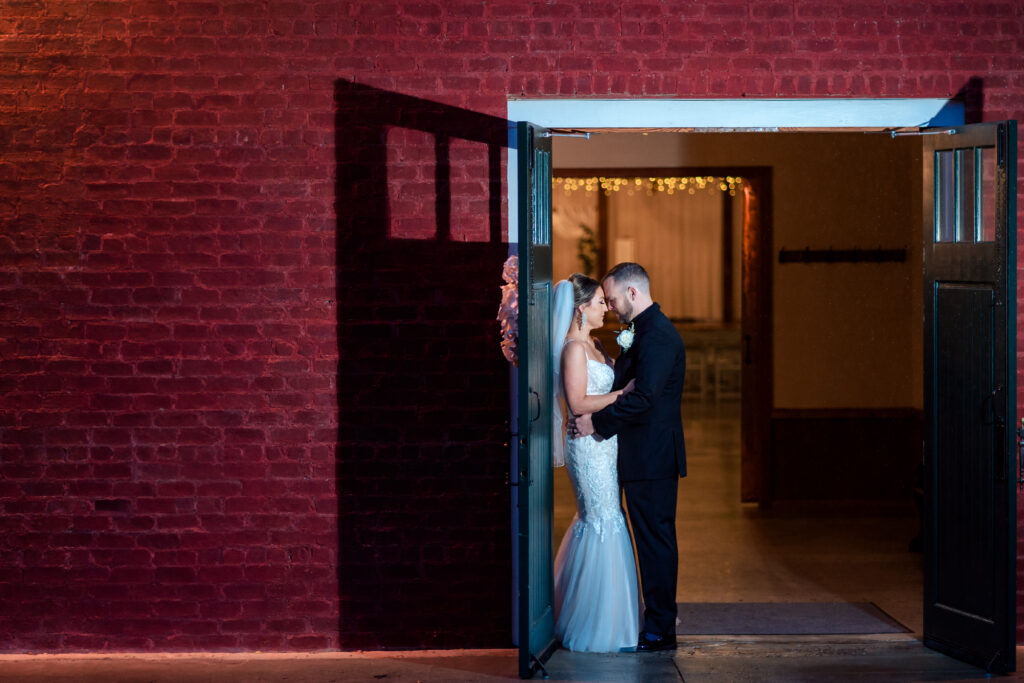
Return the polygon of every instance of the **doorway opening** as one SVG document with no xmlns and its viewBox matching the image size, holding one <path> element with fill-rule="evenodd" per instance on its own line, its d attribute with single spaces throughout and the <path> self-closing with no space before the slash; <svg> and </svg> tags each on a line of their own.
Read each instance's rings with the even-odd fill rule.
<svg viewBox="0 0 1024 683">
<path fill-rule="evenodd" d="M 531 265 L 521 290 L 525 296 L 551 284 L 551 226 L 550 187 L 543 189 L 530 178 L 545 177 L 548 184 L 551 176 L 534 176 L 533 172 L 551 168 L 552 148 L 550 141 L 542 144 L 534 141 L 556 134 L 578 135 L 580 128 L 607 133 L 621 132 L 621 128 L 645 128 L 622 113 L 630 111 L 643 113 L 640 119 L 651 123 L 645 132 L 668 133 L 730 133 L 771 132 L 840 134 L 832 128 L 844 129 L 843 133 L 858 132 L 863 140 L 896 139 L 898 135 L 944 136 L 929 138 L 903 148 L 917 155 L 916 163 L 908 164 L 909 173 L 902 174 L 886 187 L 906 188 L 911 212 L 917 207 L 919 220 L 903 224 L 918 231 L 918 243 L 908 242 L 908 248 L 858 247 L 842 248 L 780 247 L 777 239 L 767 250 L 772 260 L 771 286 L 776 287 L 783 282 L 782 267 L 799 263 L 805 266 L 907 263 L 922 248 L 925 281 L 928 298 L 918 297 L 926 324 L 919 327 L 925 346 L 920 361 L 900 368 L 898 373 L 886 377 L 887 384 L 865 382 L 861 375 L 844 384 L 824 381 L 857 366 L 857 358 L 864 359 L 855 353 L 834 355 L 824 364 L 801 356 L 789 359 L 800 371 L 790 389 L 810 379 L 814 385 L 828 387 L 825 396 L 835 399 L 835 390 L 858 393 L 857 387 L 872 386 L 868 406 L 879 400 L 882 404 L 893 388 L 900 394 L 898 376 L 919 372 L 924 382 L 910 383 L 912 393 L 922 392 L 927 403 L 922 411 L 900 406 L 822 408 L 824 404 L 786 409 L 780 400 L 785 394 L 775 380 L 784 377 L 777 363 L 786 357 L 777 346 L 771 354 L 773 388 L 771 392 L 742 392 L 742 404 L 750 405 L 750 396 L 769 396 L 772 427 L 767 441 L 769 458 L 760 458 L 760 465 L 771 464 L 758 473 L 761 487 L 769 481 L 768 497 L 760 497 L 759 502 L 776 501 L 768 517 L 779 518 L 779 501 L 791 501 L 798 506 L 790 509 L 804 523 L 821 521 L 821 510 L 805 509 L 816 501 L 835 507 L 835 500 L 851 490 L 858 494 L 864 493 L 863 484 L 847 474 L 854 471 L 842 458 L 819 457 L 809 462 L 813 467 L 779 468 L 787 459 L 776 456 L 786 451 L 777 448 L 778 443 L 796 434 L 794 455 L 817 449 L 807 447 L 806 441 L 825 441 L 830 448 L 825 455 L 834 455 L 840 440 L 827 438 L 834 433 L 850 435 L 854 453 L 863 453 L 861 437 L 867 436 L 869 442 L 894 444 L 899 449 L 900 439 L 885 439 L 883 425 L 905 434 L 921 430 L 922 415 L 925 423 L 925 463 L 923 489 L 927 568 L 924 613 L 929 621 L 914 631 L 923 631 L 926 645 L 990 668 L 996 661 L 1000 670 L 1013 670 L 1012 647 L 1014 636 L 1014 557 L 1012 552 L 1016 531 L 1014 510 L 1015 490 L 1004 485 L 1012 480 L 1007 465 L 1013 446 L 1002 415 L 1016 415 L 1013 392 L 1007 388 L 1015 386 L 1013 317 L 1002 314 L 1008 310 L 1005 301 L 1014 299 L 1015 283 L 1007 274 L 1015 272 L 1015 204 L 1012 188 L 1015 181 L 1016 121 L 963 126 L 962 106 L 957 116 L 955 102 L 946 103 L 930 117 L 906 119 L 893 114 L 892 106 L 898 109 L 909 102 L 909 111 L 921 112 L 924 102 L 915 101 L 832 100 L 823 108 L 831 110 L 832 118 L 814 111 L 814 101 L 785 101 L 775 100 L 734 102 L 674 101 L 652 102 L 633 100 L 624 103 L 584 101 L 509 102 L 509 112 L 536 123 L 520 122 L 518 139 L 527 141 L 516 161 L 525 170 L 521 175 L 515 165 L 509 164 L 510 194 L 519 197 L 518 213 L 510 209 L 510 224 L 517 225 L 517 233 Z M 975 534 L 990 537 L 994 528 L 1005 525 L 1005 535 L 985 566 L 999 576 L 995 590 L 1005 599 L 993 606 L 985 602 L 985 591 L 957 592 L 958 582 L 948 583 L 959 574 L 969 559 L 949 554 L 936 555 L 935 547 L 952 548 L 949 536 L 962 523 L 962 517 L 941 517 L 955 506 L 977 508 L 979 523 L 969 525 Z M 996 302 L 991 308 L 1000 331 L 983 339 L 965 334 L 963 325 L 928 327 L 935 321 L 933 308 L 940 307 L 947 324 L 967 312 L 959 297 L 955 302 L 948 296 L 939 302 L 940 289 L 959 292 L 966 288 L 983 292 L 975 299 Z M 876 299 L 884 304 L 877 309 L 859 300 L 860 319 L 852 314 L 847 322 L 862 323 L 869 334 L 863 337 L 865 342 L 873 342 L 901 319 L 903 315 L 877 317 L 877 313 L 901 309 L 901 295 L 918 284 L 917 277 L 888 290 L 889 297 Z M 845 213 L 833 214 L 834 223 L 824 222 L 822 228 L 847 227 L 849 217 L 859 218 L 861 222 L 850 225 L 843 237 L 871 235 L 887 222 L 883 219 L 874 224 L 861 206 Z M 964 392 L 949 395 L 937 392 L 936 383 L 948 372 L 960 382 L 972 382 L 970 371 L 975 366 L 993 371 L 970 386 L 971 401 L 963 401 Z M 819 176 L 824 179 L 838 170 L 840 182 L 846 192 L 875 185 L 870 181 L 858 182 L 847 166 L 848 157 L 841 154 L 825 161 L 834 163 Z M 542 451 L 543 440 L 551 432 L 538 428 L 536 440 L 528 421 L 520 420 L 520 429 L 524 434 L 520 459 Z M 831 327 L 826 325 L 827 316 L 812 316 L 810 324 L 804 321 L 805 339 L 821 339 L 822 331 L 843 333 L 850 330 L 839 322 Z M 841 468 L 824 489 L 831 497 L 821 497 L 823 487 L 807 486 L 800 477 L 829 473 L 816 465 L 838 461 Z M 955 471 L 980 471 L 968 494 L 963 494 L 963 478 L 942 479 L 940 475 Z M 872 280 L 861 278 L 860 282 L 848 288 L 854 299 L 864 299 L 871 304 Z M 723 106 L 726 114 L 736 115 L 718 122 L 733 125 L 711 129 L 704 115 Z M 525 468 L 518 482 L 530 489 L 550 489 L 551 477 L 541 474 L 538 482 L 529 481 Z M 945 629 L 950 614 L 972 617 L 984 611 L 983 626 L 961 619 L 953 628 Z M 845 297 L 838 295 L 833 303 L 826 295 L 827 309 L 804 309 L 803 313 L 835 312 Z M 975 505 L 974 501 L 987 499 L 989 493 L 999 499 L 998 515 L 989 514 L 993 508 Z M 778 341 L 786 327 L 775 317 L 771 322 L 772 342 Z M 543 528 L 536 528 L 533 516 L 525 516 L 531 530 L 522 537 L 532 539 L 545 532 Z M 753 124 L 769 111 L 768 119 L 784 123 L 759 129 Z M 904 440 L 910 453 L 922 453 L 920 439 Z M 801 199 L 836 199 L 827 192 L 801 194 Z M 807 127 L 807 121 L 823 122 L 830 119 L 836 125 L 816 129 Z M 876 169 L 884 172 L 904 161 L 899 158 L 895 164 L 885 159 Z M 848 583 L 839 583 L 833 588 L 844 595 L 852 590 Z M 973 280 L 967 282 L 964 275 L 974 263 L 978 268 Z M 780 429 L 786 419 L 796 420 L 797 430 Z M 770 300 L 772 308 L 783 301 L 776 290 Z M 804 215 L 792 223 L 796 226 L 805 226 L 811 222 Z M 820 539 L 835 541 L 835 529 L 831 529 Z M 540 269 L 536 282 L 532 264 L 536 256 Z M 871 206 L 877 198 L 869 193 L 863 206 Z M 938 426 L 947 422 L 956 426 L 944 433 Z M 943 594 L 936 593 L 935 587 L 944 576 Z M 816 548 L 806 555 L 819 558 L 823 548 Z M 813 288 L 803 288 L 801 294 L 821 294 Z M 955 499 L 954 504 L 943 507 L 944 496 Z M 874 278 L 883 283 L 893 280 L 891 275 Z M 744 319 L 748 317 L 751 310 L 744 299 Z M 677 125 L 674 130 L 667 129 L 665 122 L 671 120 Z M 534 592 L 523 582 L 523 596 Z M 992 490 L 995 480 L 1007 491 Z M 949 417 L 944 423 L 936 422 L 940 413 Z M 872 136 L 863 134 L 888 133 L 891 128 L 892 136 Z M 705 122 L 691 127 L 684 124 L 691 120 Z M 987 607 L 981 610 L 970 600 L 980 601 Z M 518 175 L 525 193 L 512 180 Z M 974 444 L 987 444 L 979 455 Z M 820 164 L 823 159 L 813 158 L 808 165 Z M 990 234 L 985 231 L 991 221 L 995 229 Z M 914 130 L 896 132 L 896 128 L 905 126 Z M 723 538 L 717 537 L 712 542 L 721 547 Z M 968 609 L 950 607 L 953 603 L 966 605 Z M 800 277 L 791 277 L 789 285 L 801 281 Z M 956 158 L 956 164 L 945 163 L 946 158 Z M 947 233 L 957 235 L 955 242 L 947 238 Z M 955 224 L 955 231 L 946 230 L 947 224 Z M 875 495 L 886 490 L 873 487 Z M 863 503 L 856 494 L 849 499 Z M 535 382 L 530 374 L 531 395 Z M 962 408 L 958 411 L 950 408 L 954 403 Z M 536 312 L 531 298 L 531 317 Z M 520 373 L 522 382 L 527 376 L 525 370 Z M 745 427 L 742 431 L 746 438 L 750 430 Z M 919 325 L 922 316 L 912 317 Z M 925 359 L 929 364 L 926 371 L 922 366 Z M 680 113 L 695 116 L 678 118 Z M 945 518 L 952 524 L 939 524 Z M 561 125 L 563 130 L 548 131 Z M 538 632 L 538 643 L 545 636 Z M 528 652 L 521 644 L 521 655 Z M 977 416 L 984 411 L 985 421 Z M 945 361 L 935 365 L 940 356 Z M 778 262 L 773 261 L 777 248 Z M 835 116 L 839 110 L 846 116 Z M 745 252 L 745 265 L 750 262 Z M 890 464 L 882 457 L 883 466 Z M 799 117 L 810 112 L 816 115 Z"/>
<path fill-rule="evenodd" d="M 681 558 L 678 591 L 680 603 L 873 603 L 909 631 L 921 632 L 921 558 L 909 548 L 920 526 L 914 497 L 921 438 L 921 339 L 920 224 L 919 142 L 878 132 L 744 132 L 604 131 L 590 139 L 554 138 L 552 210 L 554 280 L 587 269 L 597 277 L 619 260 L 636 260 L 651 268 L 653 294 L 676 324 L 689 350 L 684 416 L 690 475 L 681 481 L 677 525 Z M 555 473 L 555 545 L 575 512 L 572 493 L 564 473 Z M 754 365 L 767 379 L 750 392 L 738 379 Z M 614 323 L 603 330 L 607 348 L 614 349 Z M 751 200 L 769 215 L 759 222 Z M 768 349 L 758 365 L 748 355 Z M 747 326 L 762 323 L 761 337 Z"/>
</svg>

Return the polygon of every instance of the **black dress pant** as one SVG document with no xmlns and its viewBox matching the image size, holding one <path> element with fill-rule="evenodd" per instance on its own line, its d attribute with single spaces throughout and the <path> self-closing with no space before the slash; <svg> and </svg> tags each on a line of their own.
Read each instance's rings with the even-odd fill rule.
<svg viewBox="0 0 1024 683">
<path fill-rule="evenodd" d="M 678 566 L 678 552 L 675 526 L 678 478 L 646 480 L 622 482 L 627 507 L 636 545 L 645 607 L 643 632 L 666 636 L 674 634 L 677 608 L 676 601 L 676 590 Z"/>
</svg>

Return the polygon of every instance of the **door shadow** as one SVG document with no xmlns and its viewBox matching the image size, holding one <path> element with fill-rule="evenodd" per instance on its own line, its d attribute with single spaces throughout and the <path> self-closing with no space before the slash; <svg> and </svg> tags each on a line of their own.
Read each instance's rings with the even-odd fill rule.
<svg viewBox="0 0 1024 683">
<path fill-rule="evenodd" d="M 985 101 L 984 79 L 977 76 L 972 76 L 962 85 L 960 89 L 951 99 L 962 102 L 964 106 L 964 123 L 969 124 L 983 122 Z"/>
<path fill-rule="evenodd" d="M 501 270 L 509 248 L 504 239 L 502 161 L 508 142 L 508 123 L 503 119 L 339 79 L 335 84 L 337 254 L 338 410 L 337 450 L 339 645 L 340 649 L 429 648 L 507 646 L 510 639 L 510 541 L 507 432 L 509 375 L 495 318 L 500 297 Z"/>
</svg>

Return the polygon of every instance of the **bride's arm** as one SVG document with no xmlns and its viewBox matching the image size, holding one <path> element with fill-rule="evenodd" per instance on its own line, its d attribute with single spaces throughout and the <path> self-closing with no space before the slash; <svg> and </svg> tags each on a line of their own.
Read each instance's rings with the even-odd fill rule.
<svg viewBox="0 0 1024 683">
<path fill-rule="evenodd" d="M 621 394 L 622 390 L 598 395 L 587 395 L 587 360 L 586 351 L 580 343 L 567 343 L 562 354 L 562 378 L 566 399 L 570 412 L 575 415 L 579 415 L 595 412 L 613 403 Z"/>
</svg>

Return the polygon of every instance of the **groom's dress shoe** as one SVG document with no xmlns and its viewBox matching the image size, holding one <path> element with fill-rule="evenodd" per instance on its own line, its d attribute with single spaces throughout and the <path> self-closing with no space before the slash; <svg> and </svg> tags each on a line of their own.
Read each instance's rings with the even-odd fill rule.
<svg viewBox="0 0 1024 683">
<path fill-rule="evenodd" d="M 652 638 L 649 634 L 644 633 L 640 637 L 637 647 L 637 652 L 646 652 L 670 649 L 676 647 L 676 638 L 675 634 L 664 636 L 660 636 Z"/>
</svg>

